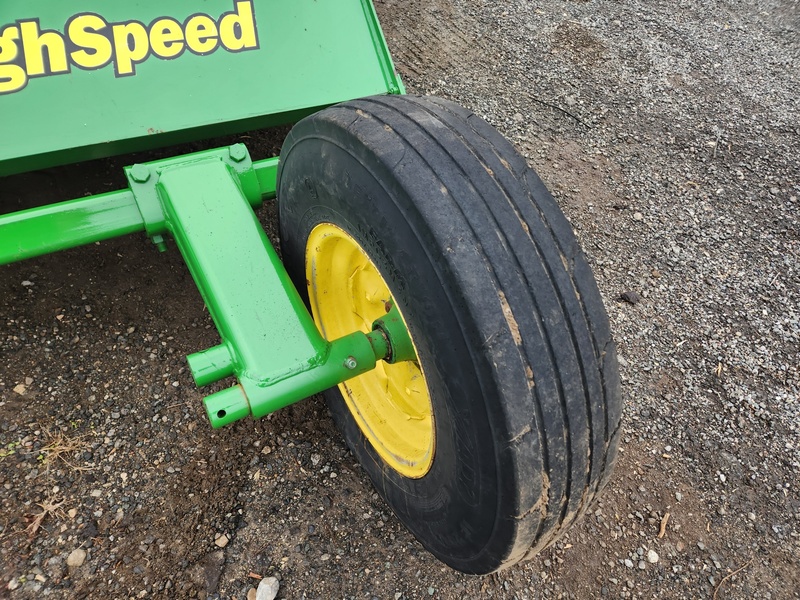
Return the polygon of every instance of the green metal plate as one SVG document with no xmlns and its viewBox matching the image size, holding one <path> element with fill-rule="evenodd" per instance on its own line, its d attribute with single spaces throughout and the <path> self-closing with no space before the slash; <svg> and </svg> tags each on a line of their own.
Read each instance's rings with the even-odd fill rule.
<svg viewBox="0 0 800 600">
<path fill-rule="evenodd" d="M 1 0 L 0 5 L 0 175 L 289 122 L 322 107 L 344 100 L 375 94 L 400 92 L 403 87 L 396 75 L 370 0 L 229 0 L 177 1 L 139 0 L 112 3 L 105 0 Z"/>
</svg>

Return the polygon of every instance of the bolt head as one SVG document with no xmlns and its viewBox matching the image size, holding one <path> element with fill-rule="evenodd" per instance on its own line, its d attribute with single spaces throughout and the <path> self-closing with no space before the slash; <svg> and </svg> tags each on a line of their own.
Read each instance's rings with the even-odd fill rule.
<svg viewBox="0 0 800 600">
<path fill-rule="evenodd" d="M 354 357 L 350 356 L 346 359 L 345 358 L 344 364 L 345 368 L 350 369 L 348 370 L 353 370 L 357 368 L 358 364 L 357 360 Z"/>
<path fill-rule="evenodd" d="M 244 144 L 235 144 L 229 147 L 229 154 L 230 158 L 236 162 L 242 162 L 247 156 L 247 150 Z"/>
<path fill-rule="evenodd" d="M 144 183 L 148 181 L 150 177 L 150 169 L 146 165 L 140 164 L 136 164 L 131 167 L 129 172 L 133 180 L 138 183 Z"/>
</svg>

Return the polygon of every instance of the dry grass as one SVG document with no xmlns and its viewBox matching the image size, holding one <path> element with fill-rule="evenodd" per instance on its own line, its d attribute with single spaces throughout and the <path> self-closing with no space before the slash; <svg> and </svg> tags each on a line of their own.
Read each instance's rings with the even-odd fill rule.
<svg viewBox="0 0 800 600">
<path fill-rule="evenodd" d="M 53 434 L 44 429 L 45 436 L 49 439 L 47 444 L 41 450 L 40 459 L 43 465 L 48 467 L 60 461 L 73 470 L 82 471 L 91 470 L 91 467 L 83 466 L 74 463 L 70 459 L 75 453 L 89 447 L 89 443 L 86 439 L 86 435 L 75 436 L 71 437 L 61 432 Z"/>
</svg>

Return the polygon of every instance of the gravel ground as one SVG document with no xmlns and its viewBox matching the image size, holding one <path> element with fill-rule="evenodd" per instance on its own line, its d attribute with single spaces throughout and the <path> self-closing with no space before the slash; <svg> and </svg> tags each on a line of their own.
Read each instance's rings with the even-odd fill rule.
<svg viewBox="0 0 800 600">
<path fill-rule="evenodd" d="M 278 598 L 711 598 L 800 598 L 800 360 L 800 3 L 795 0 L 650 1 L 386 0 L 376 2 L 398 68 L 411 91 L 447 96 L 476 111 L 511 138 L 556 195 L 592 261 L 615 330 L 627 403 L 619 466 L 597 508 L 550 549 L 532 560 L 490 577 L 469 577 L 453 572 L 428 555 L 383 505 L 334 428 L 317 397 L 261 420 L 210 432 L 194 389 L 183 356 L 216 343 L 216 334 L 177 252 L 160 255 L 138 235 L 0 268 L 0 598 L 245 598 L 261 577 L 274 576 L 282 582 Z M 3 210 L 121 187 L 121 168 L 131 157 L 8 178 L 1 191 Z M 277 153 L 282 134 L 257 132 L 244 139 L 259 157 Z M 268 232 L 275 232 L 274 206 L 261 213 Z"/>
</svg>

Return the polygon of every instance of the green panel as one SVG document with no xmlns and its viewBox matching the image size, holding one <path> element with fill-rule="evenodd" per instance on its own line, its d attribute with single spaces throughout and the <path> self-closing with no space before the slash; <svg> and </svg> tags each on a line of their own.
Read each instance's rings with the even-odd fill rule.
<svg viewBox="0 0 800 600">
<path fill-rule="evenodd" d="M 143 0 L 112 2 L 105 0 L 1 0 L 0 5 L 0 149 L 0 175 L 45 166 L 238 131 L 288 121 L 329 104 L 366 95 L 399 92 L 403 88 L 396 77 L 370 0 L 206 0 L 202 2 Z M 66 68 L 70 71 L 30 77 L 23 88 L 13 91 L 26 70 L 36 74 L 38 63 L 50 72 Z M 114 49 L 110 64 L 89 70 L 91 61 L 99 61 L 110 47 Z M 189 37 L 195 49 L 212 51 L 203 55 L 189 51 Z M 168 59 L 156 55 L 176 53 L 183 46 L 183 53 Z M 70 34 L 70 21 L 75 32 L 84 31 L 83 38 Z M 136 63 L 137 56 L 147 50 L 151 53 Z M 210 35 L 212 28 L 220 32 L 216 37 Z M 62 53 L 60 39 L 67 39 Z"/>
</svg>

